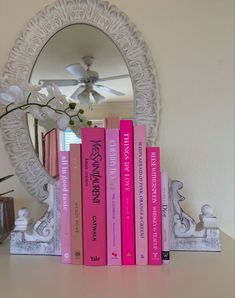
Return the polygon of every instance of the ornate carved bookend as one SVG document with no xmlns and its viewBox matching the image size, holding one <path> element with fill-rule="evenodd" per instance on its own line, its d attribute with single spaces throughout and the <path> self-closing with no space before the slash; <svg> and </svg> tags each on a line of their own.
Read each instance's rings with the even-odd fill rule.
<svg viewBox="0 0 235 298">
<path fill-rule="evenodd" d="M 175 180 L 169 180 L 169 201 L 170 223 L 170 240 L 171 250 L 196 251 L 221 251 L 221 247 L 220 232 L 219 228 L 217 227 L 216 218 L 211 207 L 209 205 L 205 205 L 201 208 L 201 212 L 202 212 L 199 216 L 200 222 L 196 224 L 195 220 L 188 215 L 184 212 L 179 203 L 185 199 L 178 191 L 183 188 L 183 183 L 179 181 Z"/>
<path fill-rule="evenodd" d="M 28 208 L 21 208 L 18 213 L 18 217 L 15 221 L 15 230 L 11 233 L 10 250 L 10 254 L 20 254 L 43 255 L 60 255 L 60 242 L 59 238 L 60 228 L 59 208 L 58 193 L 58 183 L 53 184 L 48 184 L 47 187 L 48 195 L 46 204 L 48 205 L 48 209 L 42 218 L 41 218 L 34 224 L 29 212 Z"/>
</svg>

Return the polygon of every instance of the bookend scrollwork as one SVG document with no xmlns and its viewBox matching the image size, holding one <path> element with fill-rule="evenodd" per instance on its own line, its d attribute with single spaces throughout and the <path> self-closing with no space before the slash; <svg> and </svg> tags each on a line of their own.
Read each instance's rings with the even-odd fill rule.
<svg viewBox="0 0 235 298">
<path fill-rule="evenodd" d="M 216 218 L 211 207 L 207 204 L 202 206 L 201 210 L 201 214 L 199 216 L 199 221 L 198 223 L 184 211 L 179 203 L 185 199 L 178 191 L 183 188 L 183 183 L 179 181 L 169 179 L 169 215 L 170 221 L 169 225 L 170 231 L 170 246 L 171 250 L 186 251 L 221 251 L 220 231 L 217 225 Z"/>
</svg>

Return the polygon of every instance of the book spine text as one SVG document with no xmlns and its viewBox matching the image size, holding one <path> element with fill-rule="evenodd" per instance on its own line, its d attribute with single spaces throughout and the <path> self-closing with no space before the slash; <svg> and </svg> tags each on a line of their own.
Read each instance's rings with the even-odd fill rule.
<svg viewBox="0 0 235 298">
<path fill-rule="evenodd" d="M 150 265 L 158 265 L 162 264 L 162 239 L 161 235 L 162 231 L 161 223 L 162 219 L 161 210 L 161 193 L 160 186 L 161 188 L 160 165 L 160 147 L 147 147 L 147 178 L 148 200 L 148 241 L 149 255 L 148 257 Z"/>
</svg>

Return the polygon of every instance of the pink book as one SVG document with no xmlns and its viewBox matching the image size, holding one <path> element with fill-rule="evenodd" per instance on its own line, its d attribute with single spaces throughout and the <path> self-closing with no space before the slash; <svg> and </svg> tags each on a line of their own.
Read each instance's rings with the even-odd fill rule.
<svg viewBox="0 0 235 298">
<path fill-rule="evenodd" d="M 83 264 L 83 248 L 82 225 L 82 207 L 81 178 L 81 144 L 70 144 L 70 182 L 71 188 L 70 186 L 71 196 L 71 232 L 72 254 L 72 264 L 76 264 L 78 265 Z"/>
<path fill-rule="evenodd" d="M 105 128 L 82 128 L 82 187 L 83 209 L 83 240 L 84 264 L 92 266 L 103 265 L 107 265 L 106 254 L 107 251 L 106 246 L 106 200 L 105 177 Z"/>
<path fill-rule="evenodd" d="M 169 214 L 168 189 L 168 176 L 166 172 L 162 172 L 161 175 L 161 193 L 162 213 L 162 258 L 163 264 L 168 264 L 170 261 L 170 252 L 169 233 Z"/>
<path fill-rule="evenodd" d="M 147 196 L 146 173 L 146 126 L 141 124 L 134 126 L 134 160 L 135 194 L 135 232 L 136 254 L 136 265 L 148 265 L 148 249 L 147 212 Z"/>
<path fill-rule="evenodd" d="M 58 131 L 59 147 L 59 169 L 60 201 L 60 205 L 61 227 L 61 262 L 67 264 L 71 263 L 71 243 L 70 220 L 70 182 L 69 159 L 69 151 L 66 151 L 65 131 Z"/>
<path fill-rule="evenodd" d="M 148 260 L 150 265 L 158 265 L 162 264 L 162 235 L 161 237 L 162 230 L 161 223 L 162 219 L 161 212 L 161 188 L 160 190 L 161 185 L 160 164 L 160 147 L 147 147 L 147 182 L 148 204 Z"/>
<path fill-rule="evenodd" d="M 133 155 L 133 124 L 132 120 L 120 120 L 120 158 L 121 180 L 121 210 L 122 238 L 122 264 L 127 265 L 131 265 L 135 264 L 135 238 L 134 221 L 135 217 L 134 212 L 134 188 Z"/>
<path fill-rule="evenodd" d="M 106 189 L 107 211 L 107 259 L 108 265 L 121 265 L 121 229 L 120 206 L 120 162 L 119 133 L 119 129 L 106 129 Z"/>
</svg>

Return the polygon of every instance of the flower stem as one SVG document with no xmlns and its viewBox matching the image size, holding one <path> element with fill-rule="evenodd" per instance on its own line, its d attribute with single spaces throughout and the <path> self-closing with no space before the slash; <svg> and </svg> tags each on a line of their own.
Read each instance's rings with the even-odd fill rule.
<svg viewBox="0 0 235 298">
<path fill-rule="evenodd" d="M 31 94 L 31 92 L 30 92 L 27 98 L 27 104 L 30 104 L 29 101 Z"/>
<path fill-rule="evenodd" d="M 6 112 L 10 112 L 8 110 L 9 106 L 10 106 L 14 103 L 11 103 L 7 105 L 6 108 Z"/>
<path fill-rule="evenodd" d="M 56 98 L 54 97 L 52 97 L 47 103 L 48 106 L 50 102 Z"/>
</svg>

